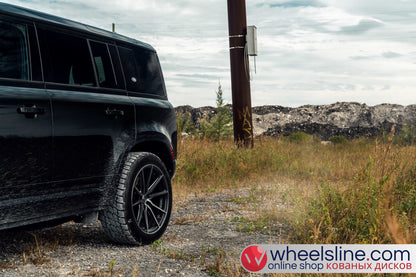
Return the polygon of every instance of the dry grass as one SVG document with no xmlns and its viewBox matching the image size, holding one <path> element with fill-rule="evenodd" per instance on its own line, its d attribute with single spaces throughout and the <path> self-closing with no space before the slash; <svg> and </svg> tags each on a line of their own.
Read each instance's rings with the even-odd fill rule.
<svg viewBox="0 0 416 277">
<path fill-rule="evenodd" d="M 355 242 L 387 242 L 392 240 L 380 233 L 382 229 L 399 230 L 398 223 L 411 224 L 411 218 L 415 219 L 416 207 L 415 174 L 416 147 L 393 145 L 392 136 L 385 143 L 377 140 L 361 139 L 338 145 L 323 145 L 319 142 L 312 140 L 301 143 L 281 139 L 261 138 L 256 141 L 254 149 L 241 149 L 236 147 L 231 139 L 217 143 L 208 140 L 188 139 L 181 142 L 179 146 L 178 172 L 173 184 L 176 199 L 182 199 L 197 192 L 200 197 L 205 193 L 218 192 L 224 189 L 233 188 L 262 186 L 266 184 L 287 183 L 292 185 L 283 188 L 279 186 L 272 191 L 255 191 L 255 197 L 246 201 L 258 200 L 263 195 L 262 203 L 280 201 L 289 206 L 295 205 L 299 211 L 308 211 L 307 215 L 312 226 L 301 226 L 308 230 L 327 235 L 326 239 L 314 237 L 314 241 L 328 242 L 328 238 L 332 235 L 322 229 L 326 223 L 331 230 L 347 226 L 331 226 L 336 218 L 352 217 L 346 220 L 360 220 L 364 222 L 377 219 L 374 228 L 378 237 L 372 233 L 371 241 L 361 240 Z M 332 238 L 345 243 L 354 242 L 354 234 L 350 234 L 350 242 L 340 237 Z M 390 223 L 385 226 L 380 225 L 386 218 Z M 298 219 L 305 219 L 305 214 L 300 214 Z M 308 207 L 300 207 L 303 202 Z M 393 241 L 401 241 L 398 236 Z M 366 208 L 373 209 L 370 214 Z M 400 236 L 409 237 L 411 233 Z M 267 213 L 274 213 L 269 208 Z M 299 225 L 296 221 L 290 224 Z M 352 232 L 356 231 L 350 226 Z"/>
<path fill-rule="evenodd" d="M 309 184 L 318 184 L 322 182 L 329 182 L 333 183 L 340 182 L 350 184 L 355 176 L 367 162 L 374 148 L 374 142 L 367 140 L 357 140 L 344 145 L 324 145 L 313 140 L 302 143 L 292 142 L 281 139 L 265 138 L 256 139 L 254 149 L 245 149 L 237 148 L 231 139 L 215 143 L 209 140 L 187 139 L 179 143 L 178 171 L 173 183 L 175 189 L 176 196 L 180 198 L 199 190 L 206 192 L 215 192 L 224 188 L 245 187 L 253 184 L 260 184 L 282 182 Z"/>
<path fill-rule="evenodd" d="M 260 202 L 256 211 L 263 216 L 235 219 L 241 221 L 240 231 L 258 232 L 268 226 L 272 229 L 273 223 L 284 222 L 291 227 L 289 243 L 416 243 L 416 146 L 395 144 L 392 132 L 390 136 L 377 139 L 362 139 L 329 145 L 324 145 L 312 138 L 300 142 L 281 138 L 258 138 L 253 149 L 242 149 L 235 147 L 232 140 L 224 140 L 217 143 L 207 140 L 187 138 L 179 143 L 178 171 L 173 183 L 175 199 L 183 199 L 196 193 L 202 197 L 205 193 L 216 192 L 229 188 L 256 187 L 255 200 Z M 238 263 L 225 268 L 218 265 L 219 275 L 234 276 L 249 276 L 245 271 L 228 269 L 240 267 Z M 276 208 L 276 204 L 281 205 L 282 209 Z M 272 189 L 260 189 L 266 186 Z"/>
<path fill-rule="evenodd" d="M 26 249 L 23 253 L 22 255 L 24 263 L 24 264 L 31 263 L 35 265 L 41 265 L 46 264 L 51 262 L 51 258 L 48 256 L 47 252 L 58 247 L 56 243 L 51 243 L 42 241 L 37 235 L 30 233 L 33 237 L 34 241 L 34 243 L 27 244 Z"/>
<path fill-rule="evenodd" d="M 8 255 L 8 261 L 4 261 L 0 263 L 0 270 L 15 268 L 22 264 L 24 265 L 31 264 L 38 266 L 49 266 L 52 262 L 51 254 L 63 245 L 68 246 L 74 245 L 75 235 L 71 229 L 60 227 L 56 227 L 33 232 L 27 231 L 9 231 L 11 232 L 4 231 L 2 234 L 2 239 L 0 242 L 0 248 L 7 257 Z M 10 244 L 11 241 L 20 243 Z"/>
<path fill-rule="evenodd" d="M 317 192 L 303 206 L 302 212 L 298 215 L 307 220 L 291 222 L 296 231 L 295 241 L 302 243 L 415 243 L 416 235 L 416 162 L 416 150 L 415 146 L 400 147 L 393 144 L 392 132 L 387 142 L 381 143 L 376 141 L 372 152 L 369 156 L 367 161 L 356 174 L 352 175 L 352 182 L 340 182 L 334 183 L 328 182 L 320 183 L 317 187 Z"/>
</svg>

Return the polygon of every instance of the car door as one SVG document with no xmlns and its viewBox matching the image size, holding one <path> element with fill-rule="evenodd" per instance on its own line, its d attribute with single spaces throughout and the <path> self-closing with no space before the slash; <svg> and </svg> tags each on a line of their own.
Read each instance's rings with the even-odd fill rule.
<svg viewBox="0 0 416 277">
<path fill-rule="evenodd" d="M 24 23 L 4 16 L 0 16 L 0 228 L 17 226 L 25 222 L 35 222 L 41 218 L 47 208 L 48 197 L 45 197 L 45 191 L 49 190 L 49 182 L 51 178 L 52 154 L 52 120 L 50 99 L 45 90 L 41 81 L 40 60 L 36 42 L 36 38 L 33 25 Z M 32 63 L 28 62 L 32 56 Z"/>
<path fill-rule="evenodd" d="M 117 77 L 112 65 L 115 61 L 109 55 L 115 48 L 107 43 L 91 42 L 79 35 L 65 33 L 59 30 L 43 30 L 38 28 L 44 61 L 45 76 L 47 92 L 51 97 L 53 109 L 54 143 L 54 181 L 66 196 L 58 209 L 81 213 L 96 208 L 103 193 L 103 185 L 111 181 L 120 158 L 126 147 L 134 137 L 134 107 L 125 91 L 121 89 L 125 86 Z"/>
</svg>

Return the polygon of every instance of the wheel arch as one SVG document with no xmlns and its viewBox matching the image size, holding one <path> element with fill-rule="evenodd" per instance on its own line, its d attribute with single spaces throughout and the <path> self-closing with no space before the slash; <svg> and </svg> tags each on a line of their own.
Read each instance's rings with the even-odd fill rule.
<svg viewBox="0 0 416 277">
<path fill-rule="evenodd" d="M 171 178 L 174 176 L 176 168 L 176 150 L 172 143 L 166 139 L 156 138 L 158 137 L 154 137 L 150 139 L 141 139 L 131 148 L 129 152 L 149 152 L 159 157 L 165 165 Z"/>
<path fill-rule="evenodd" d="M 120 154 L 118 159 L 116 168 L 113 169 L 115 174 L 109 175 L 105 182 L 105 187 L 103 190 L 103 194 L 100 201 L 99 209 L 101 210 L 107 206 L 108 202 L 116 192 L 116 184 L 120 177 L 121 171 L 129 153 L 136 152 L 148 152 L 153 154 L 160 158 L 166 168 L 170 178 L 174 177 L 176 170 L 176 131 L 172 134 L 172 138 L 157 132 L 144 132 L 137 136 L 137 139 L 131 141 L 129 145 Z"/>
</svg>

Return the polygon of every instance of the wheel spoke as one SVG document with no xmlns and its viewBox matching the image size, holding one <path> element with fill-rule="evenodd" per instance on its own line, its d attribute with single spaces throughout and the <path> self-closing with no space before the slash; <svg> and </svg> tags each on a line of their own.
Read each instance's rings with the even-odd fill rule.
<svg viewBox="0 0 416 277">
<path fill-rule="evenodd" d="M 153 203 L 152 201 L 148 200 L 147 202 L 149 203 L 155 208 L 161 212 L 165 214 L 168 212 L 164 210 Z"/>
<path fill-rule="evenodd" d="M 157 225 L 159 228 L 160 226 L 160 225 L 153 211 L 150 206 L 146 205 L 148 208 L 153 218 L 153 219 Z"/>
<path fill-rule="evenodd" d="M 154 189 L 155 189 L 162 179 L 163 177 L 163 175 L 162 175 L 158 177 L 148 189 L 146 193 L 147 194 L 152 193 Z"/>
<path fill-rule="evenodd" d="M 148 197 L 148 199 L 152 199 L 157 197 L 165 195 L 169 193 L 167 190 L 165 190 L 163 191 L 152 194 L 151 193 Z"/>
<path fill-rule="evenodd" d="M 141 195 L 141 191 L 137 188 L 137 184 L 136 186 L 135 184 L 134 189 L 139 195 Z"/>
<path fill-rule="evenodd" d="M 146 186 L 145 175 L 143 171 L 140 172 L 141 178 L 140 186 L 142 194 L 145 194 L 146 192 L 145 190 Z"/>
<path fill-rule="evenodd" d="M 153 166 L 149 167 L 151 168 L 150 171 L 147 182 L 146 183 L 146 188 L 149 188 L 150 186 L 150 184 L 153 172 Z M 148 191 L 144 192 L 147 193 L 147 192 Z"/>
<path fill-rule="evenodd" d="M 137 220 L 137 223 L 139 226 L 142 219 L 144 211 L 143 205 L 139 205 L 141 206 L 138 208 L 136 220 Z"/>
<path fill-rule="evenodd" d="M 149 231 L 149 225 L 147 212 L 148 208 L 148 207 L 145 203 L 144 208 L 145 206 L 144 211 L 144 213 L 146 228 L 147 231 Z"/>
<path fill-rule="evenodd" d="M 140 185 L 140 181 L 139 181 L 141 173 L 140 175 L 140 173 L 136 175 L 133 183 L 133 188 L 137 193 L 142 194 L 141 190 L 137 187 Z"/>
<path fill-rule="evenodd" d="M 139 204 L 143 203 L 143 201 L 144 200 L 140 199 L 139 200 L 133 203 L 132 206 L 133 207 L 138 205 Z"/>
</svg>

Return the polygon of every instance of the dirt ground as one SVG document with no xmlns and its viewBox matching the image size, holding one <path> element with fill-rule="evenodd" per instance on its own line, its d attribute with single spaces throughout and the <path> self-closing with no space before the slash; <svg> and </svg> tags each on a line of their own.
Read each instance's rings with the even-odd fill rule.
<svg viewBox="0 0 416 277">
<path fill-rule="evenodd" d="M 249 218 L 253 218 L 260 211 L 261 199 L 253 197 L 253 191 L 248 189 L 228 190 L 191 196 L 185 200 L 175 203 L 170 224 L 162 238 L 150 245 L 134 247 L 114 244 L 105 235 L 99 222 L 91 226 L 86 226 L 71 222 L 56 227 L 33 231 L 5 232 L 0 233 L 0 276 L 240 276 L 246 274 L 239 262 L 239 255 L 247 245 L 263 243 L 280 243 L 285 241 L 287 236 L 287 228 L 282 224 L 275 223 L 270 230 L 262 231 L 258 230 L 250 231 Z"/>
</svg>

